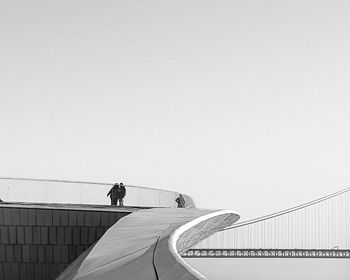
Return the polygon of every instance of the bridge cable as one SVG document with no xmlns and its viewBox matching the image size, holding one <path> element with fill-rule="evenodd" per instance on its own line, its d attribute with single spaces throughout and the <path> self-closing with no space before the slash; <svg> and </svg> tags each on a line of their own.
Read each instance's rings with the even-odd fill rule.
<svg viewBox="0 0 350 280">
<path fill-rule="evenodd" d="M 339 191 L 323 197 L 308 202 L 300 205 L 283 210 L 279 211 L 278 212 L 266 215 L 260 217 L 245 221 L 235 224 L 234 225 L 223 229 L 218 231 L 224 231 L 236 228 L 241 227 L 271 219 L 277 217 L 290 213 L 294 212 L 301 209 L 309 207 L 313 205 L 318 204 L 322 202 L 330 199 L 337 196 L 341 195 L 350 191 L 350 187 L 347 188 Z"/>
</svg>

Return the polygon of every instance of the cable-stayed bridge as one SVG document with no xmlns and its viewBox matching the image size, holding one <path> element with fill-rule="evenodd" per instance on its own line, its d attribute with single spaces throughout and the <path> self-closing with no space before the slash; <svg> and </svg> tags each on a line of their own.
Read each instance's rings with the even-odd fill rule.
<svg viewBox="0 0 350 280">
<path fill-rule="evenodd" d="M 182 257 L 201 258 L 255 258 L 259 257 L 270 258 L 350 258 L 350 187 L 312 201 L 275 213 L 254 219 L 238 223 L 217 233 L 211 237 L 201 242 L 191 249 L 186 252 Z"/>
</svg>

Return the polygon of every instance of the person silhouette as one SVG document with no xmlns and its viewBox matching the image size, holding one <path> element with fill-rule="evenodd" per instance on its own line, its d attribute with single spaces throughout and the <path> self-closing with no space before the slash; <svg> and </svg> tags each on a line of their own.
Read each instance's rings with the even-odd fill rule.
<svg viewBox="0 0 350 280">
<path fill-rule="evenodd" d="M 107 197 L 110 196 L 111 202 L 111 206 L 117 206 L 118 198 L 119 200 L 119 195 L 121 191 L 120 190 L 119 184 L 117 183 L 115 183 L 113 187 L 110 190 L 107 195 Z"/>
<path fill-rule="evenodd" d="M 126 197 L 126 189 L 123 183 L 120 183 L 120 190 L 121 190 L 119 198 L 119 206 L 124 206 L 124 200 L 123 202 L 125 195 Z"/>
<path fill-rule="evenodd" d="M 185 200 L 182 194 L 179 194 L 179 197 L 175 199 L 175 203 L 176 201 L 178 205 L 178 208 L 185 208 Z"/>
</svg>

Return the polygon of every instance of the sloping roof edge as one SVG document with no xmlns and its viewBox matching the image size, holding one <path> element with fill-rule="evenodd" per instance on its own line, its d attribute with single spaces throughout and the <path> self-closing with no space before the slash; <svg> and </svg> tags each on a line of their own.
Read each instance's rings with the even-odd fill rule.
<svg viewBox="0 0 350 280">
<path fill-rule="evenodd" d="M 141 210 L 126 216 L 109 229 L 88 254 L 75 274 L 69 278 L 61 277 L 60 280 L 69 280 L 73 279 L 86 280 L 98 279 L 103 280 L 113 280 L 117 279 L 130 280 L 186 280 L 207 279 L 202 274 L 191 267 L 182 259 L 179 253 L 184 252 L 199 241 L 232 224 L 238 220 L 239 216 L 236 212 L 229 210 L 220 210 L 222 211 L 179 208 L 167 208 L 163 209 L 153 209 Z"/>
</svg>

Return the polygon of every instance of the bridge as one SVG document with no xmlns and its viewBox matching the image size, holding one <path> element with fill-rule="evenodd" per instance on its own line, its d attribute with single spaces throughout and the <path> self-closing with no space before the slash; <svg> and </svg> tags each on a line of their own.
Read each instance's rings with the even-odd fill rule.
<svg viewBox="0 0 350 280">
<path fill-rule="evenodd" d="M 202 241 L 181 256 L 188 258 L 350 258 L 350 187 L 309 202 L 275 213 L 254 219 L 237 223 L 232 226 L 221 231 Z"/>
<path fill-rule="evenodd" d="M 0 279 L 31 280 L 115 279 L 115 275 L 123 275 L 123 279 L 144 280 L 206 279 L 203 275 L 189 266 L 182 258 L 335 258 L 339 259 L 350 258 L 350 187 L 312 201 L 262 217 L 237 223 L 240 215 L 230 210 L 202 210 L 197 208 L 191 198 L 183 193 L 186 209 L 178 209 L 175 200 L 180 193 L 171 191 L 127 185 L 126 207 L 109 207 L 106 195 L 112 184 L 69 181 L 45 180 L 34 180 L 15 178 L 0 178 L 0 197 L 5 201 L 0 204 Z"/>
</svg>

